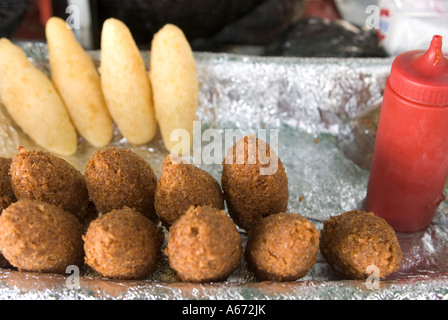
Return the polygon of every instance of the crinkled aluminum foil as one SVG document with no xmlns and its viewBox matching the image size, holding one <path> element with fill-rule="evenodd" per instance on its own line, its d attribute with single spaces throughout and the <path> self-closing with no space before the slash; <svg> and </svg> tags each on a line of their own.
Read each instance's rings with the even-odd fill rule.
<svg viewBox="0 0 448 320">
<path fill-rule="evenodd" d="M 227 54 L 195 53 L 200 84 L 198 116 L 203 128 L 231 129 L 239 128 L 245 131 L 263 129 L 279 129 L 278 145 L 274 145 L 288 172 L 290 197 L 288 211 L 305 215 L 320 231 L 324 219 L 361 206 L 365 195 L 369 172 L 369 167 L 382 93 L 392 59 L 289 58 L 248 56 Z M 180 283 L 164 258 L 158 269 L 149 279 L 140 281 L 120 281 L 101 278 L 88 270 L 82 271 L 78 286 L 73 287 L 70 275 L 23 273 L 7 269 L 0 269 L 0 299 L 444 299 L 448 298 L 448 204 L 446 200 L 441 205 L 434 221 L 427 229 L 412 233 L 397 233 L 404 255 L 400 270 L 373 286 L 364 281 L 354 281 L 341 278 L 333 272 L 321 256 L 309 274 L 298 281 L 282 283 L 256 281 L 243 259 L 238 269 L 226 282 L 203 284 Z M 5 109 L 0 107 L 0 151 L 2 156 L 14 156 L 17 145 L 39 149 L 11 120 Z M 132 146 L 116 131 L 111 145 L 129 147 L 146 159 L 159 176 L 161 164 L 166 155 L 160 136 L 144 146 Z M 48 73 L 47 51 L 45 43 L 26 42 L 20 43 L 34 64 Z M 64 158 L 82 171 L 91 154 L 96 150 L 79 137 L 79 148 L 76 155 Z M 200 165 L 220 182 L 221 168 L 219 164 Z M 98 64 L 100 52 L 91 52 L 92 57 Z M 144 59 L 148 62 L 149 52 L 142 52 Z M 241 232 L 244 244 L 247 235 Z"/>
</svg>

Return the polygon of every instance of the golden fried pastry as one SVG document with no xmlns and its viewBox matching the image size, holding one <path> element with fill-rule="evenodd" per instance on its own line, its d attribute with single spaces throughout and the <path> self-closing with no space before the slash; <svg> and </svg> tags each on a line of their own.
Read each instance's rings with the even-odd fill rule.
<svg viewBox="0 0 448 320">
<path fill-rule="evenodd" d="M 9 263 L 21 271 L 45 272 L 65 274 L 67 267 L 71 265 L 82 266 L 83 260 L 83 254 L 82 227 L 78 220 L 71 214 L 56 206 L 44 202 L 27 199 L 21 199 L 11 205 L 3 211 L 0 217 L 0 250 Z"/>
<path fill-rule="evenodd" d="M 263 217 L 274 214 L 286 211 L 289 197 L 288 192 L 288 181 L 284 166 L 281 161 L 267 143 L 253 136 L 247 136 L 237 141 L 233 147 L 228 150 L 226 157 L 223 162 L 222 180 L 222 187 L 229 214 L 238 226 L 246 230 L 248 230 L 257 224 Z M 262 174 L 264 169 L 266 174 Z"/>
<path fill-rule="evenodd" d="M 338 273 L 351 279 L 365 279 L 371 274 L 367 273 L 369 265 L 378 268 L 380 278 L 384 277 L 398 270 L 402 257 L 402 252 L 395 233 L 392 227 L 383 219 L 371 213 L 357 210 L 353 210 L 337 216 L 331 217 L 325 221 L 321 233 L 320 250 L 322 255 L 334 270 Z"/>
<path fill-rule="evenodd" d="M 178 159 L 172 160 L 173 156 L 169 155 L 164 161 L 162 165 L 162 169 L 155 196 L 155 207 L 157 215 L 164 225 L 168 227 L 171 225 L 192 206 L 202 206 L 209 205 L 220 210 L 224 210 L 224 202 L 222 192 L 218 182 L 207 172 L 193 165 L 182 162 Z"/>
<path fill-rule="evenodd" d="M 154 196 L 157 185 L 157 179 L 149 163 L 132 151 L 127 149 L 114 147 L 108 147 L 93 154 L 87 164 L 85 171 L 85 177 L 90 198 L 100 213 L 106 213 L 114 209 L 121 209 L 125 206 L 132 208 L 154 221 L 158 220 L 157 219 L 154 206 Z"/>
<path fill-rule="evenodd" d="M 8 207 L 11 203 L 16 201 L 16 197 L 13 190 L 11 182 L 10 172 L 10 168 L 12 160 L 11 158 L 0 157 L 0 212 Z"/>
<path fill-rule="evenodd" d="M 52 17 L 47 21 L 45 30 L 47 39 L 52 80 L 67 108 L 75 126 L 79 134 L 95 147 L 104 147 L 110 142 L 113 132 L 113 123 L 103 96 L 100 78 L 92 60 L 77 41 L 72 31 L 68 29 L 64 20 L 57 17 Z"/>
<path fill-rule="evenodd" d="M 139 50 L 135 43 L 131 33 L 125 24 L 118 20 L 113 18 L 109 18 L 104 22 L 101 37 L 101 64 L 100 69 L 102 90 L 110 113 L 113 119 L 121 133 L 128 141 L 134 144 L 143 144 L 152 140 L 156 132 L 157 126 L 154 110 L 150 83 L 144 62 Z"/>
<path fill-rule="evenodd" d="M 198 104 L 199 86 L 196 70 L 195 60 L 190 46 L 182 31 L 176 26 L 171 24 L 167 24 L 154 35 L 151 45 L 151 50 L 149 72 L 153 92 L 155 112 L 165 146 L 167 150 L 179 155 L 185 155 L 189 153 L 192 141 L 193 127 L 193 122 L 196 118 L 196 112 Z M 189 140 L 177 142 L 178 137 L 175 131 L 177 128 L 186 131 L 189 135 Z M 180 147 L 180 150 L 172 150 L 174 146 Z M 170 137 L 174 134 L 173 138 Z"/>
<path fill-rule="evenodd" d="M 168 244 L 165 252 L 168 257 L 170 267 L 175 270 L 182 281 L 198 282 L 223 281 L 229 277 L 235 270 L 239 264 L 242 253 L 242 241 L 240 236 L 233 221 L 228 217 L 224 211 L 208 206 L 192 207 L 183 215 L 170 227 L 168 239 Z"/>
<path fill-rule="evenodd" d="M 294 281 L 303 277 L 311 270 L 316 261 L 319 248 L 319 233 L 311 222 L 301 215 L 292 213 L 277 213 L 264 218 L 255 227 L 250 230 L 245 252 L 245 256 L 249 267 L 254 273 L 259 280 L 282 281 Z"/>
<path fill-rule="evenodd" d="M 44 151 L 27 150 L 23 147 L 19 147 L 19 153 L 13 158 L 10 169 L 12 186 L 17 199 L 29 199 L 43 201 L 58 206 L 81 219 L 86 215 L 89 202 L 88 192 L 84 176 L 73 166 L 63 159 Z"/>
<path fill-rule="evenodd" d="M 73 155 L 77 149 L 77 134 L 68 112 L 62 100 L 53 84 L 43 72 L 38 69 L 29 61 L 21 48 L 13 44 L 7 38 L 1 38 L 0 43 L 0 96 L 2 101 L 11 117 L 30 138 L 40 146 L 51 152 L 62 155 Z"/>
<path fill-rule="evenodd" d="M 161 248 L 164 238 L 163 231 L 147 218 L 133 209 L 126 207 L 118 210 L 113 210 L 92 221 L 84 237 L 85 260 L 87 264 L 104 277 L 120 279 L 143 279 L 150 275 L 156 268 L 161 256 Z"/>
</svg>

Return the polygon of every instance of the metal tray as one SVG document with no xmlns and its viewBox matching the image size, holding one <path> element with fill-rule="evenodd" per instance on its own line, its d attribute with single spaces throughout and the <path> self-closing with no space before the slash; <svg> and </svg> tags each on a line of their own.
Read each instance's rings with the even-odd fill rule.
<svg viewBox="0 0 448 320">
<path fill-rule="evenodd" d="M 203 131 L 214 127 L 224 134 L 225 129 L 239 129 L 241 135 L 262 130 L 278 130 L 278 144 L 273 145 L 285 166 L 289 181 L 289 198 L 288 211 L 304 215 L 320 230 L 325 219 L 362 206 L 368 180 L 370 161 L 383 89 L 392 62 L 391 58 L 297 58 L 263 57 L 218 53 L 195 53 L 200 84 L 199 106 L 197 116 Z M 321 256 L 307 276 L 294 282 L 258 282 L 248 270 L 243 258 L 237 270 L 224 282 L 197 284 L 180 282 L 164 257 L 155 273 L 149 279 L 137 281 L 120 281 L 102 278 L 87 269 L 81 271 L 79 282 L 73 282 L 75 274 L 70 272 L 66 275 L 28 273 L 7 269 L 0 269 L 0 299 L 247 299 L 446 299 L 448 295 L 448 231 L 447 227 L 448 201 L 441 204 L 433 223 L 426 229 L 418 232 L 397 234 L 404 256 L 399 270 L 373 286 L 369 282 L 344 279 L 335 274 Z M 39 149 L 12 121 L 4 107 L 0 105 L 0 151 L 2 156 L 14 156 L 17 145 Z M 111 145 L 129 147 L 146 159 L 159 176 L 161 163 L 167 154 L 159 135 L 151 142 L 142 146 L 132 146 L 116 130 Z M 48 73 L 47 48 L 45 42 L 19 42 L 35 65 Z M 96 150 L 79 137 L 79 148 L 76 155 L 64 158 L 82 171 L 90 155 Z M 200 164 L 219 181 L 222 168 L 220 164 Z M 92 50 L 91 57 L 99 64 L 100 52 Z M 149 52 L 142 52 L 145 61 L 149 60 Z M 246 235 L 242 230 L 241 235 L 245 244 Z"/>
</svg>

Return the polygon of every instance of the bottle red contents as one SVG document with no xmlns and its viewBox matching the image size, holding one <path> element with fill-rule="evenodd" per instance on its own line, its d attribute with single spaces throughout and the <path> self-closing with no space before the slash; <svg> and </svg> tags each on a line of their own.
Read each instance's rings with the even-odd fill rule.
<svg viewBox="0 0 448 320">
<path fill-rule="evenodd" d="M 442 36 L 435 35 L 427 52 L 419 50 L 406 52 L 396 57 L 392 65 L 390 75 L 386 83 L 375 143 L 365 205 L 367 210 L 383 218 L 397 231 L 411 232 L 425 228 L 430 224 L 440 203 L 445 199 L 443 191 L 448 172 L 448 56 L 442 53 Z"/>
</svg>

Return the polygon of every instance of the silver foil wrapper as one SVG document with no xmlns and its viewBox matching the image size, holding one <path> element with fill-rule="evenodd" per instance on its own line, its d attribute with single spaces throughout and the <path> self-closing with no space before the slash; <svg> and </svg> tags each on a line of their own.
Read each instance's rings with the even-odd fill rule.
<svg viewBox="0 0 448 320">
<path fill-rule="evenodd" d="M 226 129 L 241 129 L 241 135 L 261 129 L 278 129 L 278 143 L 274 146 L 285 167 L 289 180 L 289 198 L 288 211 L 306 216 L 320 230 L 325 219 L 362 206 L 366 191 L 371 157 L 383 90 L 392 62 L 390 58 L 290 58 L 249 56 L 221 53 L 195 53 L 200 89 L 197 117 L 203 130 L 214 128 L 222 132 Z M 164 257 L 155 273 L 148 279 L 137 281 L 120 281 L 102 278 L 86 268 L 75 281 L 74 274 L 61 275 L 20 272 L 12 269 L 0 269 L 0 299 L 256 299 L 448 299 L 448 201 L 441 204 L 433 222 L 427 229 L 418 232 L 397 234 L 404 256 L 399 270 L 374 285 L 367 282 L 344 279 L 335 274 L 320 254 L 314 268 L 303 278 L 293 282 L 258 282 L 248 269 L 243 257 L 237 270 L 224 282 L 201 284 L 180 282 Z M 40 150 L 12 121 L 4 107 L 0 105 L 0 151 L 2 156 L 14 156 L 17 152 L 17 145 Z M 140 146 L 130 145 L 116 129 L 111 145 L 131 148 L 151 164 L 156 174 L 160 175 L 161 164 L 167 154 L 159 134 L 151 143 Z M 20 42 L 30 60 L 43 71 L 49 73 L 46 44 L 38 42 Z M 83 172 L 89 158 L 96 150 L 80 137 L 77 154 L 64 158 Z M 220 182 L 222 168 L 221 164 L 200 164 Z M 89 52 L 95 62 L 99 65 L 100 51 Z M 149 61 L 149 52 L 142 52 L 145 61 Z M 241 230 L 244 245 L 248 236 Z"/>
</svg>

